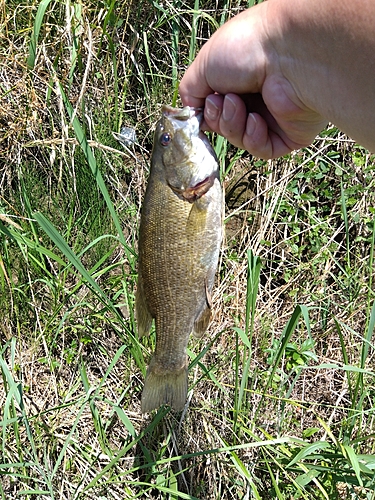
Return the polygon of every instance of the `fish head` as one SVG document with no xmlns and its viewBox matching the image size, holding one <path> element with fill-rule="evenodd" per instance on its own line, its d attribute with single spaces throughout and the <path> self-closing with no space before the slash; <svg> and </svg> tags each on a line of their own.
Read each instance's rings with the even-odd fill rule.
<svg viewBox="0 0 375 500">
<path fill-rule="evenodd" d="M 162 116 L 157 125 L 154 138 L 153 163 L 157 162 L 162 169 L 166 182 L 175 193 L 191 203 L 202 196 L 210 189 L 218 175 L 218 165 L 216 156 L 205 134 L 199 129 L 203 118 L 203 108 L 194 108 L 187 106 L 181 109 L 163 105 Z"/>
</svg>

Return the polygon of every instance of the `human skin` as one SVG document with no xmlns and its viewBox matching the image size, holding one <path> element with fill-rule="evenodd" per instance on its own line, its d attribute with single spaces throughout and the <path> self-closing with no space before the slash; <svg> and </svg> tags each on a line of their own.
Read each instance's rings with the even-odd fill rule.
<svg viewBox="0 0 375 500">
<path fill-rule="evenodd" d="M 223 135 L 234 145 L 264 159 L 279 157 L 295 149 L 309 145 L 329 121 L 361 144 L 375 153 L 375 0 L 269 0 L 239 14 L 220 28 L 203 47 L 181 80 L 180 95 L 184 105 L 204 108 L 205 128 Z"/>
</svg>

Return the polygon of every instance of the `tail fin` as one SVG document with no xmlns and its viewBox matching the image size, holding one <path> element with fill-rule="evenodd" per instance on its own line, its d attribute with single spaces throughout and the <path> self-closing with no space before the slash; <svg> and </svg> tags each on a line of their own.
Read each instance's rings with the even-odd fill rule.
<svg viewBox="0 0 375 500">
<path fill-rule="evenodd" d="M 141 402 L 141 409 L 142 413 L 146 413 L 158 408 L 163 404 L 167 404 L 177 411 L 181 411 L 185 404 L 187 395 L 188 383 L 188 369 L 186 366 L 177 372 L 166 371 L 162 372 L 151 359 L 150 367 L 148 367 Z"/>
</svg>

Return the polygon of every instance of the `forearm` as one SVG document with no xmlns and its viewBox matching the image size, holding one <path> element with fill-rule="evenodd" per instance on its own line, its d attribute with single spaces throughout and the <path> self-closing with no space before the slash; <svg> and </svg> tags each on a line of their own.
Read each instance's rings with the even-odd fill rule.
<svg viewBox="0 0 375 500">
<path fill-rule="evenodd" d="M 271 58 L 275 57 L 279 61 L 270 61 L 270 67 L 279 66 L 282 73 L 292 85 L 301 103 L 326 118 L 363 145 L 375 151 L 375 0 L 269 0 L 268 5 L 266 26 L 270 33 L 269 40 L 274 49 L 269 52 Z"/>
</svg>

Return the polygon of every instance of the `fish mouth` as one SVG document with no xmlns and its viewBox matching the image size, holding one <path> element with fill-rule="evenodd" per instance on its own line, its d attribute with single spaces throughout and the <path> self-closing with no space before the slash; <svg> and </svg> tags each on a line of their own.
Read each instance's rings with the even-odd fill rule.
<svg viewBox="0 0 375 500">
<path fill-rule="evenodd" d="M 203 120 L 203 107 L 194 107 L 186 106 L 182 108 L 176 108 L 167 105 L 163 105 L 162 109 L 162 113 L 166 118 L 172 118 L 176 120 L 187 121 L 196 116 L 200 126 Z"/>
<path fill-rule="evenodd" d="M 216 177 L 215 173 L 212 174 L 196 184 L 192 186 L 189 186 L 185 188 L 178 188 L 168 183 L 169 187 L 177 194 L 187 201 L 191 203 L 195 202 L 196 200 L 200 198 L 209 191 L 209 189 L 213 186 Z"/>
</svg>

